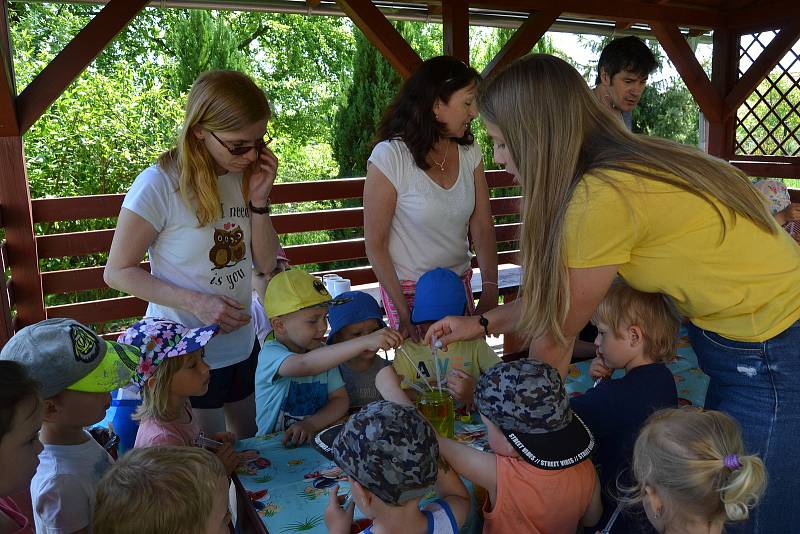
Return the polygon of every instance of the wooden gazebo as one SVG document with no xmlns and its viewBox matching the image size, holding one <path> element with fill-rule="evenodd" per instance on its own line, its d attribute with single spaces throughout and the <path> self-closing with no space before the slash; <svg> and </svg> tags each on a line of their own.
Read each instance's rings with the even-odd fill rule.
<svg viewBox="0 0 800 534">
<path fill-rule="evenodd" d="M 405 78 L 422 62 L 417 54 L 388 20 L 422 14 L 430 20 L 442 20 L 446 52 L 468 61 L 469 24 L 494 20 L 519 28 L 483 72 L 485 76 L 530 50 L 548 29 L 577 20 L 598 23 L 622 31 L 648 31 L 659 40 L 697 102 L 707 123 L 707 152 L 730 161 L 751 175 L 787 178 L 800 177 L 800 132 L 764 128 L 764 117 L 754 108 L 768 101 L 759 89 L 766 78 L 771 89 L 779 91 L 774 69 L 785 57 L 790 60 L 777 77 L 788 75 L 791 85 L 781 96 L 791 104 L 789 114 L 800 114 L 800 57 L 791 49 L 800 36 L 800 2 L 793 0 L 566 0 L 553 2 L 541 0 L 455 0 L 394 2 L 295 0 L 108 0 L 101 10 L 20 94 L 16 94 L 8 27 L 8 0 L 2 0 L 0 16 L 0 59 L 3 73 L 0 77 L 0 224 L 7 236 L 0 249 L 0 347 L 17 328 L 48 317 L 71 316 L 88 323 L 134 316 L 143 312 L 145 304 L 132 297 L 46 307 L 44 295 L 103 288 L 102 267 L 40 273 L 39 259 L 108 251 L 113 230 L 37 236 L 34 230 L 36 222 L 115 217 L 121 204 L 122 195 L 31 200 L 26 173 L 22 135 L 42 116 L 46 109 L 123 28 L 146 6 L 295 12 L 348 16 Z M 364 214 L 358 209 L 275 216 L 274 223 L 280 233 L 362 226 Z M 281 184 L 275 187 L 273 202 L 361 197 L 364 179 L 328 180 L 323 188 L 316 184 Z M 366 257 L 362 239 L 294 247 L 293 261 L 300 264 Z M 713 66 L 710 80 L 687 43 L 686 35 L 710 35 L 713 42 Z M 493 214 L 502 216 L 518 209 L 517 197 L 493 199 Z M 375 281 L 369 265 L 351 271 L 354 284 Z M 498 241 L 514 242 L 516 225 L 497 225 Z M 511 185 L 508 176 L 503 172 L 488 173 L 491 188 Z M 515 252 L 503 252 L 500 261 L 515 261 Z M 787 114 L 778 123 L 786 125 Z"/>
</svg>

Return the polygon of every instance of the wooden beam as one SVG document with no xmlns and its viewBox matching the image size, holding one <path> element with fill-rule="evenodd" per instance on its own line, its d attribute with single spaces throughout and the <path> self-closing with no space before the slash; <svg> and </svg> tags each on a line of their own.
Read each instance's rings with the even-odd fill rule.
<svg viewBox="0 0 800 534">
<path fill-rule="evenodd" d="M 727 11 L 725 24 L 728 28 L 742 34 L 755 33 L 776 29 L 784 25 L 786 21 L 800 19 L 800 3 L 796 0 L 780 0 L 766 5 L 762 2 L 754 2 L 745 7 Z"/>
<path fill-rule="evenodd" d="M 564 14 L 583 15 L 612 20 L 629 20 L 637 22 L 647 22 L 655 20 L 685 26 L 709 28 L 724 27 L 726 20 L 722 10 L 705 6 L 691 7 L 645 3 L 639 0 L 560 0 L 556 2 L 549 0 L 476 0 L 469 3 L 472 8 L 529 12 L 534 11 L 553 10 L 554 6 Z"/>
<path fill-rule="evenodd" d="M 632 26 L 633 22 L 631 21 L 623 21 L 619 20 L 615 22 L 614 32 L 622 31 L 628 29 Z"/>
<path fill-rule="evenodd" d="M 730 115 L 734 114 L 738 109 L 753 92 L 761 82 L 792 47 L 800 35 L 800 17 L 789 20 L 750 66 L 725 98 L 725 112 Z"/>
<path fill-rule="evenodd" d="M 716 92 L 721 97 L 727 94 L 736 82 L 739 55 L 739 35 L 726 30 L 715 30 L 713 36 L 712 77 L 712 83 Z M 712 155 L 729 161 L 733 156 L 735 135 L 735 123 L 734 118 L 727 114 L 723 99 L 722 118 L 718 121 L 708 121 L 707 152 Z"/>
<path fill-rule="evenodd" d="M 0 5 L 0 136 L 18 136 L 19 132 L 15 102 L 16 92 L 14 72 L 8 21 L 8 4 L 7 0 L 1 0 Z"/>
<path fill-rule="evenodd" d="M 18 322 L 20 326 L 25 326 L 45 319 L 45 314 L 42 287 L 38 264 L 38 258 L 34 232 L 30 198 L 27 179 L 22 141 L 19 136 L 0 137 L 0 185 L 0 206 L 3 211 L 7 244 L 8 263 L 11 269 Z"/>
<path fill-rule="evenodd" d="M 45 111 L 110 42 L 144 7 L 150 0 L 110 0 L 103 8 L 30 83 L 17 98 L 18 119 L 20 132 L 25 133 Z"/>
<path fill-rule="evenodd" d="M 338 5 L 398 72 L 403 79 L 408 79 L 415 70 L 421 65 L 422 61 L 419 56 L 397 30 L 370 0 L 335 0 Z"/>
<path fill-rule="evenodd" d="M 456 57 L 469 64 L 469 8 L 467 0 L 443 0 L 442 9 L 443 28 L 444 38 L 444 54 Z"/>
<path fill-rule="evenodd" d="M 669 57 L 704 114 L 709 121 L 718 122 L 722 119 L 722 98 L 715 90 L 709 79 L 688 43 L 676 25 L 655 22 L 651 22 L 650 27 Z"/>
<path fill-rule="evenodd" d="M 483 70 L 482 75 L 484 79 L 488 78 L 494 73 L 514 60 L 529 52 L 533 47 L 552 25 L 561 13 L 557 11 L 549 10 L 531 14 L 527 19 L 515 32 L 504 46 Z"/>
</svg>

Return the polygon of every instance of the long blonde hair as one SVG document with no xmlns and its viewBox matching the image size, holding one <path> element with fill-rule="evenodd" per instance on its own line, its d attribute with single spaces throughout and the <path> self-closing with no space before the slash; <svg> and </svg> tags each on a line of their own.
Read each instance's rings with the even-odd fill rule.
<svg viewBox="0 0 800 534">
<path fill-rule="evenodd" d="M 227 475 L 221 461 L 212 453 L 204 449 L 192 447 L 146 447 L 134 449 L 122 456 L 104 475 L 99 482 L 96 491 L 96 502 L 92 520 L 92 530 L 97 534 L 126 534 L 151 533 L 192 534 L 205 531 L 216 498 L 222 488 L 227 487 Z"/>
<path fill-rule="evenodd" d="M 766 472 L 762 461 L 758 456 L 745 454 L 739 426 L 730 416 L 717 411 L 703 411 L 693 408 L 661 410 L 652 415 L 644 425 L 635 444 L 632 466 L 637 486 L 626 491 L 634 495 L 634 502 L 642 501 L 645 485 L 654 488 L 667 507 L 667 521 L 682 511 L 709 522 L 720 521 L 739 521 L 747 519 L 750 510 L 756 505 L 766 486 Z M 734 468 L 725 465 L 726 456 L 730 458 Z"/>
<path fill-rule="evenodd" d="M 262 120 L 266 123 L 271 118 L 272 114 L 266 95 L 247 75 L 235 71 L 209 71 L 201 74 L 194 83 L 188 96 L 184 121 L 175 147 L 159 156 L 159 164 L 163 169 L 175 173 L 179 180 L 179 192 L 185 204 L 196 211 L 199 225 L 204 226 L 220 218 L 221 214 L 214 160 L 202 141 L 195 136 L 193 129 L 198 126 L 213 132 L 224 132 L 240 130 Z M 245 172 L 242 189 L 245 204 L 248 200 L 248 190 L 249 172 Z"/>
<path fill-rule="evenodd" d="M 483 119 L 497 126 L 504 137 L 520 175 L 522 198 L 520 248 L 524 267 L 520 289 L 524 307 L 517 326 L 530 340 L 549 332 L 559 344 L 564 343 L 563 325 L 569 310 L 569 284 L 564 238 L 565 216 L 574 190 L 583 175 L 588 172 L 613 185 L 615 180 L 603 171 L 616 170 L 636 174 L 642 178 L 668 183 L 699 196 L 710 202 L 715 199 L 729 209 L 734 225 L 736 215 L 744 216 L 771 233 L 778 233 L 778 227 L 766 209 L 764 201 L 745 174 L 730 165 L 695 148 L 662 139 L 631 134 L 618 118 L 598 102 L 579 73 L 566 62 L 554 56 L 535 54 L 520 58 L 480 86 L 478 105 Z"/>
<path fill-rule="evenodd" d="M 176 419 L 180 414 L 169 411 L 169 400 L 172 381 L 176 373 L 183 367 L 187 360 L 186 356 L 168 358 L 161 362 L 150 380 L 141 387 L 142 402 L 133 416 L 133 420 L 154 419 L 161 422 L 166 422 Z"/>
</svg>

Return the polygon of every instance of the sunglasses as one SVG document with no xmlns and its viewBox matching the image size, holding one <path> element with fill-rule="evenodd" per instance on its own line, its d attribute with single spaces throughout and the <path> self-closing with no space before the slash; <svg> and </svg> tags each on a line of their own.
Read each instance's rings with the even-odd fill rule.
<svg viewBox="0 0 800 534">
<path fill-rule="evenodd" d="M 257 154 L 259 153 L 270 144 L 274 140 L 268 132 L 263 139 L 257 140 L 255 145 L 230 147 L 227 143 L 222 140 L 213 132 L 209 130 L 210 135 L 220 143 L 231 155 L 240 156 L 246 154 L 255 148 Z"/>
</svg>

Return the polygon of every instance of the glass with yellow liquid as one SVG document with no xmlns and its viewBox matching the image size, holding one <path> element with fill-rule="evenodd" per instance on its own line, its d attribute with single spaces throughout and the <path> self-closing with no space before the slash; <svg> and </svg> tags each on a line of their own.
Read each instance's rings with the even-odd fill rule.
<svg viewBox="0 0 800 534">
<path fill-rule="evenodd" d="M 431 424 L 438 433 L 449 438 L 454 438 L 454 425 L 455 419 L 453 398 L 445 391 L 434 390 L 432 391 L 426 391 L 424 395 L 419 395 L 416 402 L 417 408 L 420 412 Z"/>
</svg>

